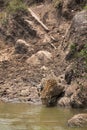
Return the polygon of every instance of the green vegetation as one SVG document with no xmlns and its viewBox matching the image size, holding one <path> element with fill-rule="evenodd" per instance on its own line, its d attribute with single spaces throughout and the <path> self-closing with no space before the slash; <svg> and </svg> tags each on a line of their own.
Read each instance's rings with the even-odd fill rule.
<svg viewBox="0 0 87 130">
<path fill-rule="evenodd" d="M 26 11 L 27 10 L 27 6 L 24 4 L 23 0 L 11 0 L 8 4 L 6 9 L 8 13 L 16 13 L 16 12 L 21 10 Z"/>
<path fill-rule="evenodd" d="M 85 44 L 83 48 L 82 47 L 81 51 L 77 51 L 75 46 L 74 43 L 71 47 L 71 49 L 74 53 L 74 57 L 73 55 L 75 65 L 74 68 L 75 73 L 77 77 L 79 76 L 85 78 L 87 78 L 87 44 Z M 86 74 L 82 76 L 82 73 Z"/>
<path fill-rule="evenodd" d="M 62 7 L 62 0 L 53 0 L 53 3 L 54 7 L 58 9 L 58 7 L 59 9 L 61 5 Z"/>
<path fill-rule="evenodd" d="M 87 63 L 87 44 L 85 44 L 83 49 L 81 50 L 80 55 L 81 56 L 84 58 L 86 65 Z"/>
<path fill-rule="evenodd" d="M 86 6 L 85 4 L 84 9 L 87 10 L 87 5 Z"/>
<path fill-rule="evenodd" d="M 81 45 L 71 44 L 69 53 L 67 54 L 66 59 L 67 60 L 71 60 L 75 63 L 73 64 L 74 76 L 77 77 L 86 78 L 87 80 L 87 43 L 84 45 L 83 45 L 79 46 Z M 77 48 L 80 47 L 80 49 Z"/>
<path fill-rule="evenodd" d="M 19 11 L 23 11 L 23 12 L 27 11 L 27 5 L 22 1 L 24 0 L 9 0 L 5 1 L 5 6 L 0 14 L 0 22 L 2 25 L 6 25 L 8 21 L 10 18 L 10 16 L 18 12 Z"/>
<path fill-rule="evenodd" d="M 76 44 L 71 44 L 70 49 L 71 52 L 74 53 L 75 53 L 76 49 Z"/>
<path fill-rule="evenodd" d="M 8 21 L 7 15 L 8 14 L 4 11 L 0 13 L 0 22 L 2 25 L 6 25 Z"/>
<path fill-rule="evenodd" d="M 77 58 L 75 59 L 79 58 L 83 59 L 86 64 L 87 64 L 87 44 L 85 44 L 83 48 L 82 47 L 81 51 L 79 51 L 77 50 L 77 46 L 75 44 L 71 44 L 70 48 L 70 52 L 72 52 L 73 56 L 73 58 Z"/>
<path fill-rule="evenodd" d="M 66 55 L 66 60 L 72 60 L 74 57 L 75 59 L 76 51 L 77 53 L 76 48 L 76 44 L 71 44 L 69 53 Z"/>
</svg>

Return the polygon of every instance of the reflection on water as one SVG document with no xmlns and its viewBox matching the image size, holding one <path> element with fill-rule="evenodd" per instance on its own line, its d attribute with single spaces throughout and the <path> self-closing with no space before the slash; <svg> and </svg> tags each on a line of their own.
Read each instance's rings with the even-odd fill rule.
<svg viewBox="0 0 87 130">
<path fill-rule="evenodd" d="M 75 114 L 78 113 L 79 113 L 83 110 L 76 110 L 60 108 L 57 107 L 53 108 L 46 108 L 42 106 L 38 106 L 26 104 L 4 104 L 0 103 L 0 130 L 86 130 L 86 128 L 68 128 L 67 124 L 67 120 Z"/>
</svg>

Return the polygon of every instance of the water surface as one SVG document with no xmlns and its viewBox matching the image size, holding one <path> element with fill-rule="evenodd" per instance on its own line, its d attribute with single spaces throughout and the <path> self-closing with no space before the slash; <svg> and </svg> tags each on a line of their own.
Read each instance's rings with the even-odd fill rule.
<svg viewBox="0 0 87 130">
<path fill-rule="evenodd" d="M 74 114 L 80 113 L 86 111 L 84 110 L 68 109 L 60 108 L 56 107 L 52 108 L 46 108 L 42 106 L 35 105 L 23 104 L 6 104 L 0 103 L 0 130 L 87 130 L 86 128 L 69 128 L 67 125 L 67 120 L 71 118 Z"/>
</svg>

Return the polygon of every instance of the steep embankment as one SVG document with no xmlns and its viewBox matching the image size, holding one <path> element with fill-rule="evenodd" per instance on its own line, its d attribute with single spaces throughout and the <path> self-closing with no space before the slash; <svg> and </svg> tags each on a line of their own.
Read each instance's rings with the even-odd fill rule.
<svg viewBox="0 0 87 130">
<path fill-rule="evenodd" d="M 52 2 L 48 1 L 41 3 L 36 3 L 36 5 L 28 7 L 33 11 L 33 12 L 36 17 L 33 16 L 32 15 L 30 11 L 27 11 L 24 5 L 21 6 L 23 10 L 19 9 L 15 13 L 15 9 L 14 11 L 11 15 L 7 15 L 4 9 L 2 7 L 1 11 L 0 38 L 0 96 L 1 100 L 5 101 L 30 102 L 35 103 L 40 101 L 37 90 L 38 85 L 41 81 L 44 78 L 57 77 L 58 81 L 62 74 L 63 81 L 61 82 L 61 86 L 65 86 L 65 89 L 63 89 L 63 94 L 60 94 L 60 98 L 61 96 L 65 98 L 61 101 L 58 100 L 58 104 L 64 106 L 72 104 L 70 102 L 71 96 L 66 96 L 68 92 L 69 91 L 70 95 L 73 95 L 71 93 L 75 94 L 77 91 L 77 86 L 79 86 L 79 84 L 77 85 L 78 80 L 81 85 L 83 82 L 82 78 L 78 77 L 75 75 L 72 76 L 71 70 L 73 69 L 72 64 L 76 63 L 73 61 L 77 61 L 76 59 L 72 60 L 69 61 L 67 57 L 71 58 L 70 57 L 71 52 L 69 49 L 71 45 L 72 44 L 67 42 L 73 39 L 71 38 L 78 39 L 79 36 L 74 38 L 72 34 L 72 33 L 76 36 L 79 32 L 76 34 L 73 33 L 72 29 L 74 25 L 72 24 L 72 20 L 76 12 L 80 11 L 85 4 L 84 2 L 79 2 L 73 1 L 72 5 L 72 0 L 70 1 L 60 1 L 56 4 L 55 0 Z M 38 17 L 48 29 L 48 30 L 45 29 L 37 19 L 36 16 L 37 18 Z M 87 40 L 87 36 L 86 32 L 80 36 L 84 35 L 85 40 Z M 75 92 L 72 92 L 74 89 L 73 85 L 74 86 L 76 87 Z M 69 101 L 68 103 L 65 102 L 67 98 L 68 97 Z M 83 83 L 87 84 L 87 82 L 85 78 L 84 77 L 85 82 Z M 27 1 L 29 5 L 31 5 L 32 4 Z M 68 89 L 68 88 L 72 88 L 72 90 L 69 90 Z M 75 104 L 71 106 L 75 106 L 78 104 Z M 87 101 L 87 98 L 83 99 Z M 9 6 L 13 7 L 12 4 Z M 72 101 L 74 102 L 75 97 Z M 5 7 L 6 9 L 6 5 L 4 5 Z M 82 95 L 80 99 L 82 99 Z M 82 70 L 81 66 L 80 69 Z M 68 6 L 71 5 L 73 6 Z M 85 73 L 86 75 L 86 70 Z M 77 103 L 79 102 L 78 100 Z M 82 104 L 84 103 L 83 101 Z"/>
<path fill-rule="evenodd" d="M 50 31 L 47 33 L 41 26 L 28 12 L 24 12 L 20 11 L 21 12 L 14 14 L 16 15 L 11 15 L 11 18 L 7 19 L 7 23 L 2 25 L 0 29 L 1 43 L 1 49 L 0 66 L 0 70 L 1 76 L 0 74 L 1 83 L 0 88 L 1 88 L 0 92 L 1 100 L 9 101 L 13 100 L 22 101 L 30 101 L 35 100 L 40 97 L 38 97 L 36 90 L 37 85 L 39 84 L 42 78 L 51 73 L 51 71 L 55 72 L 58 76 L 61 71 L 58 67 L 56 67 L 58 63 L 55 58 L 57 58 L 57 54 L 55 54 L 55 50 L 59 44 L 57 41 L 59 40 L 56 33 L 58 29 L 57 26 L 57 16 L 53 14 L 57 11 L 53 8 L 52 4 L 41 4 L 32 8 L 32 9 L 36 14 L 40 16 L 41 20 L 47 25 Z M 26 46 L 25 43 L 23 48 L 23 46 L 16 43 L 16 41 L 20 38 L 21 38 L 26 41 L 28 45 L 26 50 Z M 43 13 L 43 10 L 46 10 L 46 12 Z M 29 22 L 25 22 L 26 19 Z M 39 14 L 39 10 L 41 10 L 40 12 Z M 59 69 L 58 71 L 56 70 Z"/>
</svg>

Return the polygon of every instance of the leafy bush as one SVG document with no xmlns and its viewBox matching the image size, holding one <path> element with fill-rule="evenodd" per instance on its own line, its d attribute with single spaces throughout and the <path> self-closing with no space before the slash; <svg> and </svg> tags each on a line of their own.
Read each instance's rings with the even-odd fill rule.
<svg viewBox="0 0 87 130">
<path fill-rule="evenodd" d="M 53 0 L 53 3 L 54 7 L 58 9 L 58 7 L 59 9 L 61 5 L 62 7 L 62 0 Z"/>
<path fill-rule="evenodd" d="M 69 53 L 66 55 L 66 60 L 72 60 L 73 57 L 74 59 L 77 51 L 76 50 L 76 44 L 71 44 Z"/>
<path fill-rule="evenodd" d="M 80 55 L 84 60 L 84 61 L 86 64 L 87 66 L 87 44 L 85 44 L 83 49 L 81 50 Z"/>
<path fill-rule="evenodd" d="M 75 63 L 73 64 L 74 76 L 76 77 L 80 77 L 87 78 L 87 44 L 84 45 L 81 50 L 78 50 L 78 46 L 75 45 L 77 44 L 72 44 L 70 47 L 70 51 L 69 52 L 66 56 L 66 60 L 71 60 Z"/>
<path fill-rule="evenodd" d="M 75 65 L 75 73 L 78 78 L 78 76 L 81 77 L 87 78 L 87 44 L 85 44 L 83 48 L 80 52 L 77 51 L 74 58 L 76 59 L 74 59 Z M 86 74 L 82 76 L 82 73 Z"/>
<path fill-rule="evenodd" d="M 87 3 L 84 7 L 85 10 L 87 10 Z"/>
<path fill-rule="evenodd" d="M 3 11 L 3 12 L 0 13 L 0 23 L 1 25 L 5 25 L 9 22 L 8 21 L 7 13 Z"/>
<path fill-rule="evenodd" d="M 9 2 L 7 6 L 7 8 L 6 8 L 8 13 L 15 13 L 20 10 L 26 11 L 27 10 L 27 6 L 24 4 L 23 0 L 13 0 L 9 1 Z"/>
<path fill-rule="evenodd" d="M 70 49 L 73 53 L 74 52 L 76 51 L 76 45 L 75 44 L 71 44 Z"/>
<path fill-rule="evenodd" d="M 3 10 L 0 14 L 0 24 L 2 25 L 6 25 L 8 23 L 8 19 L 9 20 L 11 15 L 16 14 L 19 12 L 17 11 L 23 12 L 27 12 L 27 6 L 24 1 L 25 0 L 3 0 L 4 2 L 4 6 Z"/>
</svg>

